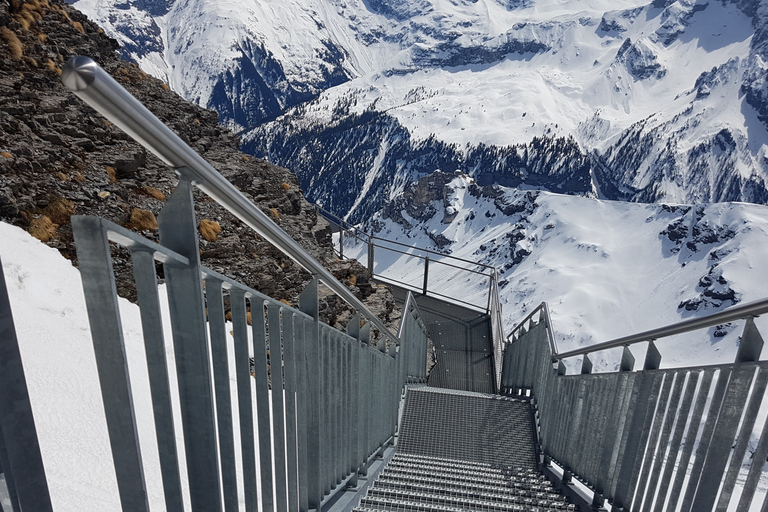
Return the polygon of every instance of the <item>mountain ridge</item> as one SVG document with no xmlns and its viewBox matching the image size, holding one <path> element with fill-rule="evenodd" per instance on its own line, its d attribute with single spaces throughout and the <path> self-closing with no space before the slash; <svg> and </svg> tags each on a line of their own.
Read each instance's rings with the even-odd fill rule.
<svg viewBox="0 0 768 512">
<path fill-rule="evenodd" d="M 163 16 L 151 16 L 134 0 L 121 0 L 122 15 L 109 5 L 80 0 L 76 2 L 110 32 L 130 40 L 143 15 L 158 23 L 164 50 L 158 53 L 151 44 L 134 58 L 152 72 L 152 60 L 161 54 L 168 82 L 184 96 L 217 109 L 226 123 L 244 131 L 244 150 L 293 169 L 312 198 L 335 213 L 356 221 L 367 217 L 410 182 L 439 168 L 451 172 L 453 166 L 474 175 L 479 164 L 508 185 L 512 175 L 524 185 L 563 192 L 562 179 L 542 180 L 516 161 L 507 166 L 504 156 L 543 137 L 551 140 L 547 161 L 558 162 L 576 155 L 570 147 L 558 154 L 559 140 L 574 140 L 589 166 L 591 186 L 571 187 L 570 192 L 636 202 L 768 201 L 768 166 L 767 6 L 743 0 L 707 2 L 697 0 L 598 2 L 576 2 L 566 8 L 548 0 L 512 2 L 481 0 L 477 2 L 373 2 L 329 0 L 293 0 L 285 5 L 247 4 L 233 0 L 215 4 L 202 0 L 163 2 Z M 328 191 L 340 186 L 338 175 L 348 168 L 354 175 L 336 199 Z M 321 140 L 334 140 L 336 152 L 310 151 Z M 367 129 L 358 130 L 366 116 L 373 122 Z M 475 166 L 472 154 L 484 153 Z"/>
</svg>

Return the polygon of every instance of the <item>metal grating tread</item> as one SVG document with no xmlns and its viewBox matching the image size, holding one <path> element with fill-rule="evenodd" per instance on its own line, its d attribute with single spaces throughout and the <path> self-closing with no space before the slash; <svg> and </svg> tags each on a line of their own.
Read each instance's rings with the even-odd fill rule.
<svg viewBox="0 0 768 512">
<path fill-rule="evenodd" d="M 429 485 L 439 489 L 445 488 L 456 489 L 461 489 L 474 492 L 479 491 L 492 493 L 532 491 L 557 493 L 549 481 L 545 481 L 523 482 L 519 481 L 498 481 L 494 482 L 477 480 L 471 481 L 450 478 L 432 477 L 422 477 L 418 476 L 388 473 L 384 473 L 380 476 L 379 480 L 383 482 L 394 482 L 398 483 L 420 485 L 424 486 Z"/>
<path fill-rule="evenodd" d="M 536 469 L 536 457 L 531 406 L 530 402 L 477 393 L 447 393 L 429 388 L 414 388 L 407 391 L 398 444 L 399 453 L 421 455 L 429 457 Z"/>
<path fill-rule="evenodd" d="M 478 486 L 471 488 L 447 485 L 439 485 L 433 482 L 424 483 L 392 481 L 381 477 L 377 482 L 376 489 L 382 491 L 394 491 L 407 493 L 416 493 L 422 495 L 433 495 L 461 499 L 480 499 L 492 502 L 513 503 L 520 499 L 531 498 L 541 501 L 556 502 L 564 502 L 565 498 L 561 494 L 554 492 L 547 492 L 544 488 L 533 487 L 528 489 L 516 488 L 489 488 L 482 486 Z"/>
<path fill-rule="evenodd" d="M 386 470 L 387 472 L 399 472 L 412 475 L 422 475 L 429 476 L 434 475 L 446 478 L 459 478 L 471 480 L 475 479 L 479 481 L 522 481 L 526 482 L 539 481 L 542 477 L 538 473 L 528 469 L 519 468 L 516 470 L 510 469 L 505 471 L 500 469 L 492 470 L 479 470 L 475 468 L 471 468 L 449 467 L 425 463 L 411 462 L 397 460 L 390 462 Z"/>
<path fill-rule="evenodd" d="M 402 493 L 391 493 L 375 492 L 375 489 L 371 489 L 368 495 L 361 500 L 360 507 L 369 509 L 415 511 L 449 511 L 453 512 L 480 511 L 497 511 L 502 512 L 539 510 L 546 511 L 576 511 L 576 506 L 560 502 L 548 502 L 531 498 L 522 499 L 515 502 L 510 501 L 506 503 L 492 502 L 481 499 L 453 499 L 445 497 L 426 495 Z"/>
</svg>

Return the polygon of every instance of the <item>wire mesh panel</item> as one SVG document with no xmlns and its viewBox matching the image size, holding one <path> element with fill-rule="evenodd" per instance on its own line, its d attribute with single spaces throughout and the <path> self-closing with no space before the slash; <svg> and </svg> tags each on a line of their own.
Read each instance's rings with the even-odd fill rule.
<svg viewBox="0 0 768 512">
<path fill-rule="evenodd" d="M 426 259 L 424 256 L 403 251 L 401 247 L 393 247 L 385 245 L 374 245 L 374 251 L 373 274 L 386 280 L 395 282 L 415 292 L 422 292 L 424 288 L 424 274 L 426 266 Z"/>
</svg>

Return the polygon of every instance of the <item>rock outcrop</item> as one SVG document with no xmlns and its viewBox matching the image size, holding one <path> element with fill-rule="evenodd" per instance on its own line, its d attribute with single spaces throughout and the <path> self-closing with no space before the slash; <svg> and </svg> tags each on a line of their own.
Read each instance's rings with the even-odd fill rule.
<svg viewBox="0 0 768 512">
<path fill-rule="evenodd" d="M 218 115 L 183 100 L 161 82 L 115 56 L 118 43 L 74 9 L 59 0 L 16 1 L 0 0 L 0 161 L 0 220 L 22 227 L 77 264 L 70 221 L 72 214 L 99 215 L 156 240 L 156 218 L 178 180 L 172 170 L 64 88 L 59 79 L 62 65 L 73 55 L 89 55 L 244 193 L 371 307 L 382 319 L 394 326 L 399 316 L 389 291 L 370 282 L 368 271 L 356 262 L 337 261 L 331 246 L 329 226 L 306 200 L 294 173 L 238 151 L 239 139 L 218 124 Z M 271 296 L 294 304 L 310 275 L 218 205 L 199 193 L 195 204 L 201 234 L 200 249 L 203 264 Z M 128 253 L 117 251 L 113 255 L 119 294 L 130 299 L 135 297 Z M 325 298 L 321 307 L 324 319 L 342 328 L 351 314 L 336 296 Z"/>
</svg>

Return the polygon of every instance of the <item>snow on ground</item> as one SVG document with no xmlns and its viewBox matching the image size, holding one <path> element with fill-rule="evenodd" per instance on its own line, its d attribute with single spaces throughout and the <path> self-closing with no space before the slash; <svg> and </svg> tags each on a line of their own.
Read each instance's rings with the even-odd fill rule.
<svg viewBox="0 0 768 512">
<path fill-rule="evenodd" d="M 0 222 L 0 253 L 29 390 L 53 505 L 56 512 L 99 512 L 120 510 L 116 480 L 79 271 L 57 252 L 20 229 Z M 138 306 L 120 298 L 121 316 L 132 387 L 150 509 L 159 512 L 165 509 L 143 341 Z M 190 510 L 178 400 L 176 393 L 173 398 L 185 506 Z M 166 356 L 172 370 L 174 359 L 164 288 L 160 285 L 161 303 L 165 324 Z M 234 360 L 233 343 L 228 343 L 230 364 Z M 235 422 L 235 444 L 239 446 L 239 424 Z M 171 369 L 171 389 L 178 388 Z M 239 490 L 241 507 L 244 507 L 242 483 Z M 237 399 L 233 393 L 232 408 L 237 413 Z M 235 384 L 234 369 L 230 367 L 231 383 Z M 237 450 L 238 474 L 242 471 Z"/>
</svg>

